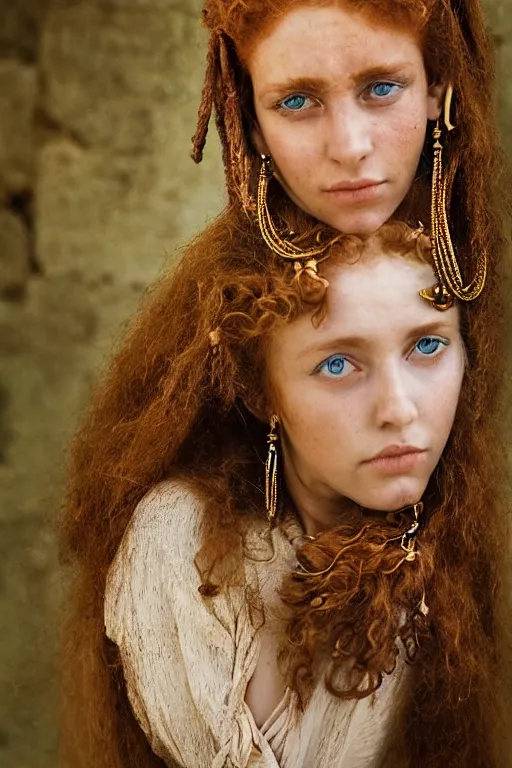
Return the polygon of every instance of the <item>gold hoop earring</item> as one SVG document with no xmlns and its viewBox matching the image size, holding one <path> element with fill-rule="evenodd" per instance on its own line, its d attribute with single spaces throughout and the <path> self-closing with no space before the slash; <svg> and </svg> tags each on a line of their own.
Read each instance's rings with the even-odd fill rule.
<svg viewBox="0 0 512 768">
<path fill-rule="evenodd" d="M 268 448 L 265 469 L 265 492 L 267 519 L 272 526 L 274 522 L 278 506 L 278 454 L 277 445 L 279 438 L 277 431 L 279 421 L 277 415 L 272 415 L 270 422 L 270 431 L 267 438 Z"/>
<path fill-rule="evenodd" d="M 270 214 L 267 203 L 267 197 L 269 181 L 274 175 L 271 155 L 261 155 L 262 163 L 259 176 L 257 199 L 257 214 L 260 231 L 265 242 L 270 249 L 283 258 L 289 260 L 310 260 L 325 253 L 330 244 L 320 246 L 306 251 L 293 243 L 282 238 L 275 227 Z"/>
<path fill-rule="evenodd" d="M 258 223 L 263 240 L 271 250 L 285 260 L 293 261 L 296 274 L 299 278 L 302 273 L 306 273 L 312 278 L 325 286 L 326 282 L 318 273 L 318 264 L 329 257 L 329 249 L 341 239 L 341 234 L 331 238 L 328 242 L 308 250 L 304 250 L 291 241 L 282 238 L 273 223 L 267 203 L 268 185 L 274 174 L 271 155 L 261 155 L 262 163 L 259 175 L 256 207 Z"/>
<path fill-rule="evenodd" d="M 455 296 L 463 301 L 471 301 L 477 298 L 482 291 L 486 281 L 487 261 L 485 252 L 479 257 L 475 276 L 468 285 L 463 285 L 463 280 L 454 249 L 449 228 L 447 209 L 447 200 L 450 196 L 457 167 L 452 167 L 448 173 L 443 172 L 443 146 L 441 142 L 442 132 L 439 118 L 433 131 L 434 145 L 431 204 L 432 251 L 435 271 L 439 281 L 438 285 L 420 291 L 420 296 L 433 304 L 436 309 L 443 311 L 452 306 Z M 445 95 L 444 110 L 444 123 L 447 133 L 455 128 L 451 121 L 451 104 L 454 90 L 450 84 Z"/>
</svg>

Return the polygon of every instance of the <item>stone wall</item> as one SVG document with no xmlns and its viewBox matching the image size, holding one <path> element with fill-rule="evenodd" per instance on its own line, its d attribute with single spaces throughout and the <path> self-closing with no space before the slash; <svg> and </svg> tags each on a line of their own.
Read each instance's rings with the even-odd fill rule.
<svg viewBox="0 0 512 768">
<path fill-rule="evenodd" d="M 58 570 L 53 523 L 61 495 L 65 448 L 98 369 L 114 336 L 133 312 L 143 290 L 157 275 L 176 246 L 196 231 L 222 206 L 218 150 L 213 135 L 202 166 L 196 167 L 188 154 L 202 85 L 204 40 L 198 24 L 201 0 L 43 0 L 0 0 L 0 411 L 0 765 L 10 768 L 47 768 L 56 764 L 55 747 L 56 630 L 62 588 Z"/>
<path fill-rule="evenodd" d="M 197 24 L 201 0 L 0 0 L 0 764 L 9 768 L 49 768 L 56 765 L 55 660 L 62 582 L 58 569 L 53 525 L 62 489 L 65 448 L 98 370 L 112 341 L 134 309 L 146 285 L 158 274 L 170 254 L 220 208 L 221 171 L 214 139 L 210 143 L 203 166 L 195 167 L 188 156 L 202 80 L 204 40 Z M 486 1 L 497 44 L 502 77 L 500 113 L 506 141 L 511 151 L 512 89 L 506 77 L 512 61 L 512 0 Z"/>
</svg>

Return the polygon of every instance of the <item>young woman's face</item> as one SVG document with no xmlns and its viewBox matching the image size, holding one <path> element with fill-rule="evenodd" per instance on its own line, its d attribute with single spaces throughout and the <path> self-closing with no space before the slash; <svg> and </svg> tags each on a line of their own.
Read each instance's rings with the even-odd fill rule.
<svg viewBox="0 0 512 768">
<path fill-rule="evenodd" d="M 365 253 L 356 263 L 332 265 L 326 273 L 328 280 L 326 317 L 316 329 L 309 313 L 276 329 L 271 340 L 268 355 L 269 372 L 275 394 L 275 411 L 280 418 L 285 474 L 290 487 L 302 489 L 318 506 L 335 505 L 345 496 L 366 508 L 385 511 L 395 510 L 420 500 L 445 446 L 452 427 L 463 377 L 465 354 L 459 330 L 459 307 L 440 313 L 419 296 L 417 291 L 436 282 L 430 266 L 398 256 L 383 255 L 377 250 Z"/>
<path fill-rule="evenodd" d="M 290 197 L 298 206 L 316 218 L 345 233 L 368 233 L 376 231 L 393 213 L 405 197 L 414 179 L 425 140 L 427 120 L 438 117 L 438 89 L 428 87 L 422 53 L 416 36 L 401 29 L 379 25 L 358 13 L 333 5 L 323 8 L 303 6 L 291 11 L 251 50 L 247 63 L 253 86 L 255 109 L 258 125 L 253 137 L 259 152 L 272 155 L 277 176 Z"/>
</svg>

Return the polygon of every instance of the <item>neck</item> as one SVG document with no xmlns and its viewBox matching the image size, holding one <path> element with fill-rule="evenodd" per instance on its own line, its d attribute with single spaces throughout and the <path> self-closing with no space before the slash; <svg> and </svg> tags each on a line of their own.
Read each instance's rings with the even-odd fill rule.
<svg viewBox="0 0 512 768">
<path fill-rule="evenodd" d="M 303 479 L 292 466 L 285 462 L 284 473 L 287 491 L 302 523 L 306 536 L 313 536 L 344 523 L 353 523 L 360 519 L 362 511 L 360 506 L 348 498 L 333 494 L 331 490 L 320 486 L 314 487 Z"/>
<path fill-rule="evenodd" d="M 331 488 L 319 482 L 313 482 L 299 471 L 293 462 L 286 460 L 286 450 L 283 471 L 287 492 L 302 524 L 306 536 L 314 537 L 335 527 L 345 524 L 352 526 L 357 525 L 365 514 L 389 518 L 394 515 L 398 522 L 403 517 L 406 522 L 411 513 L 415 517 L 415 508 L 419 507 L 419 515 L 423 509 L 423 503 L 411 504 L 391 512 L 364 509 L 361 505 L 349 498 L 333 492 Z"/>
</svg>

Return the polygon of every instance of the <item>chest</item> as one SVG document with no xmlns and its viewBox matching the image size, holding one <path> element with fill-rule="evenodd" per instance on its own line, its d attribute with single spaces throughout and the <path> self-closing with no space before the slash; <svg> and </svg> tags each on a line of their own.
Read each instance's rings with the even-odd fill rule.
<svg viewBox="0 0 512 768">
<path fill-rule="evenodd" d="M 279 663 L 279 651 L 282 646 L 283 632 L 283 625 L 276 626 L 275 622 L 265 623 L 260 632 L 260 650 L 254 671 L 246 689 L 245 699 L 257 725 L 260 729 L 282 700 L 286 692 L 286 684 Z"/>
</svg>

